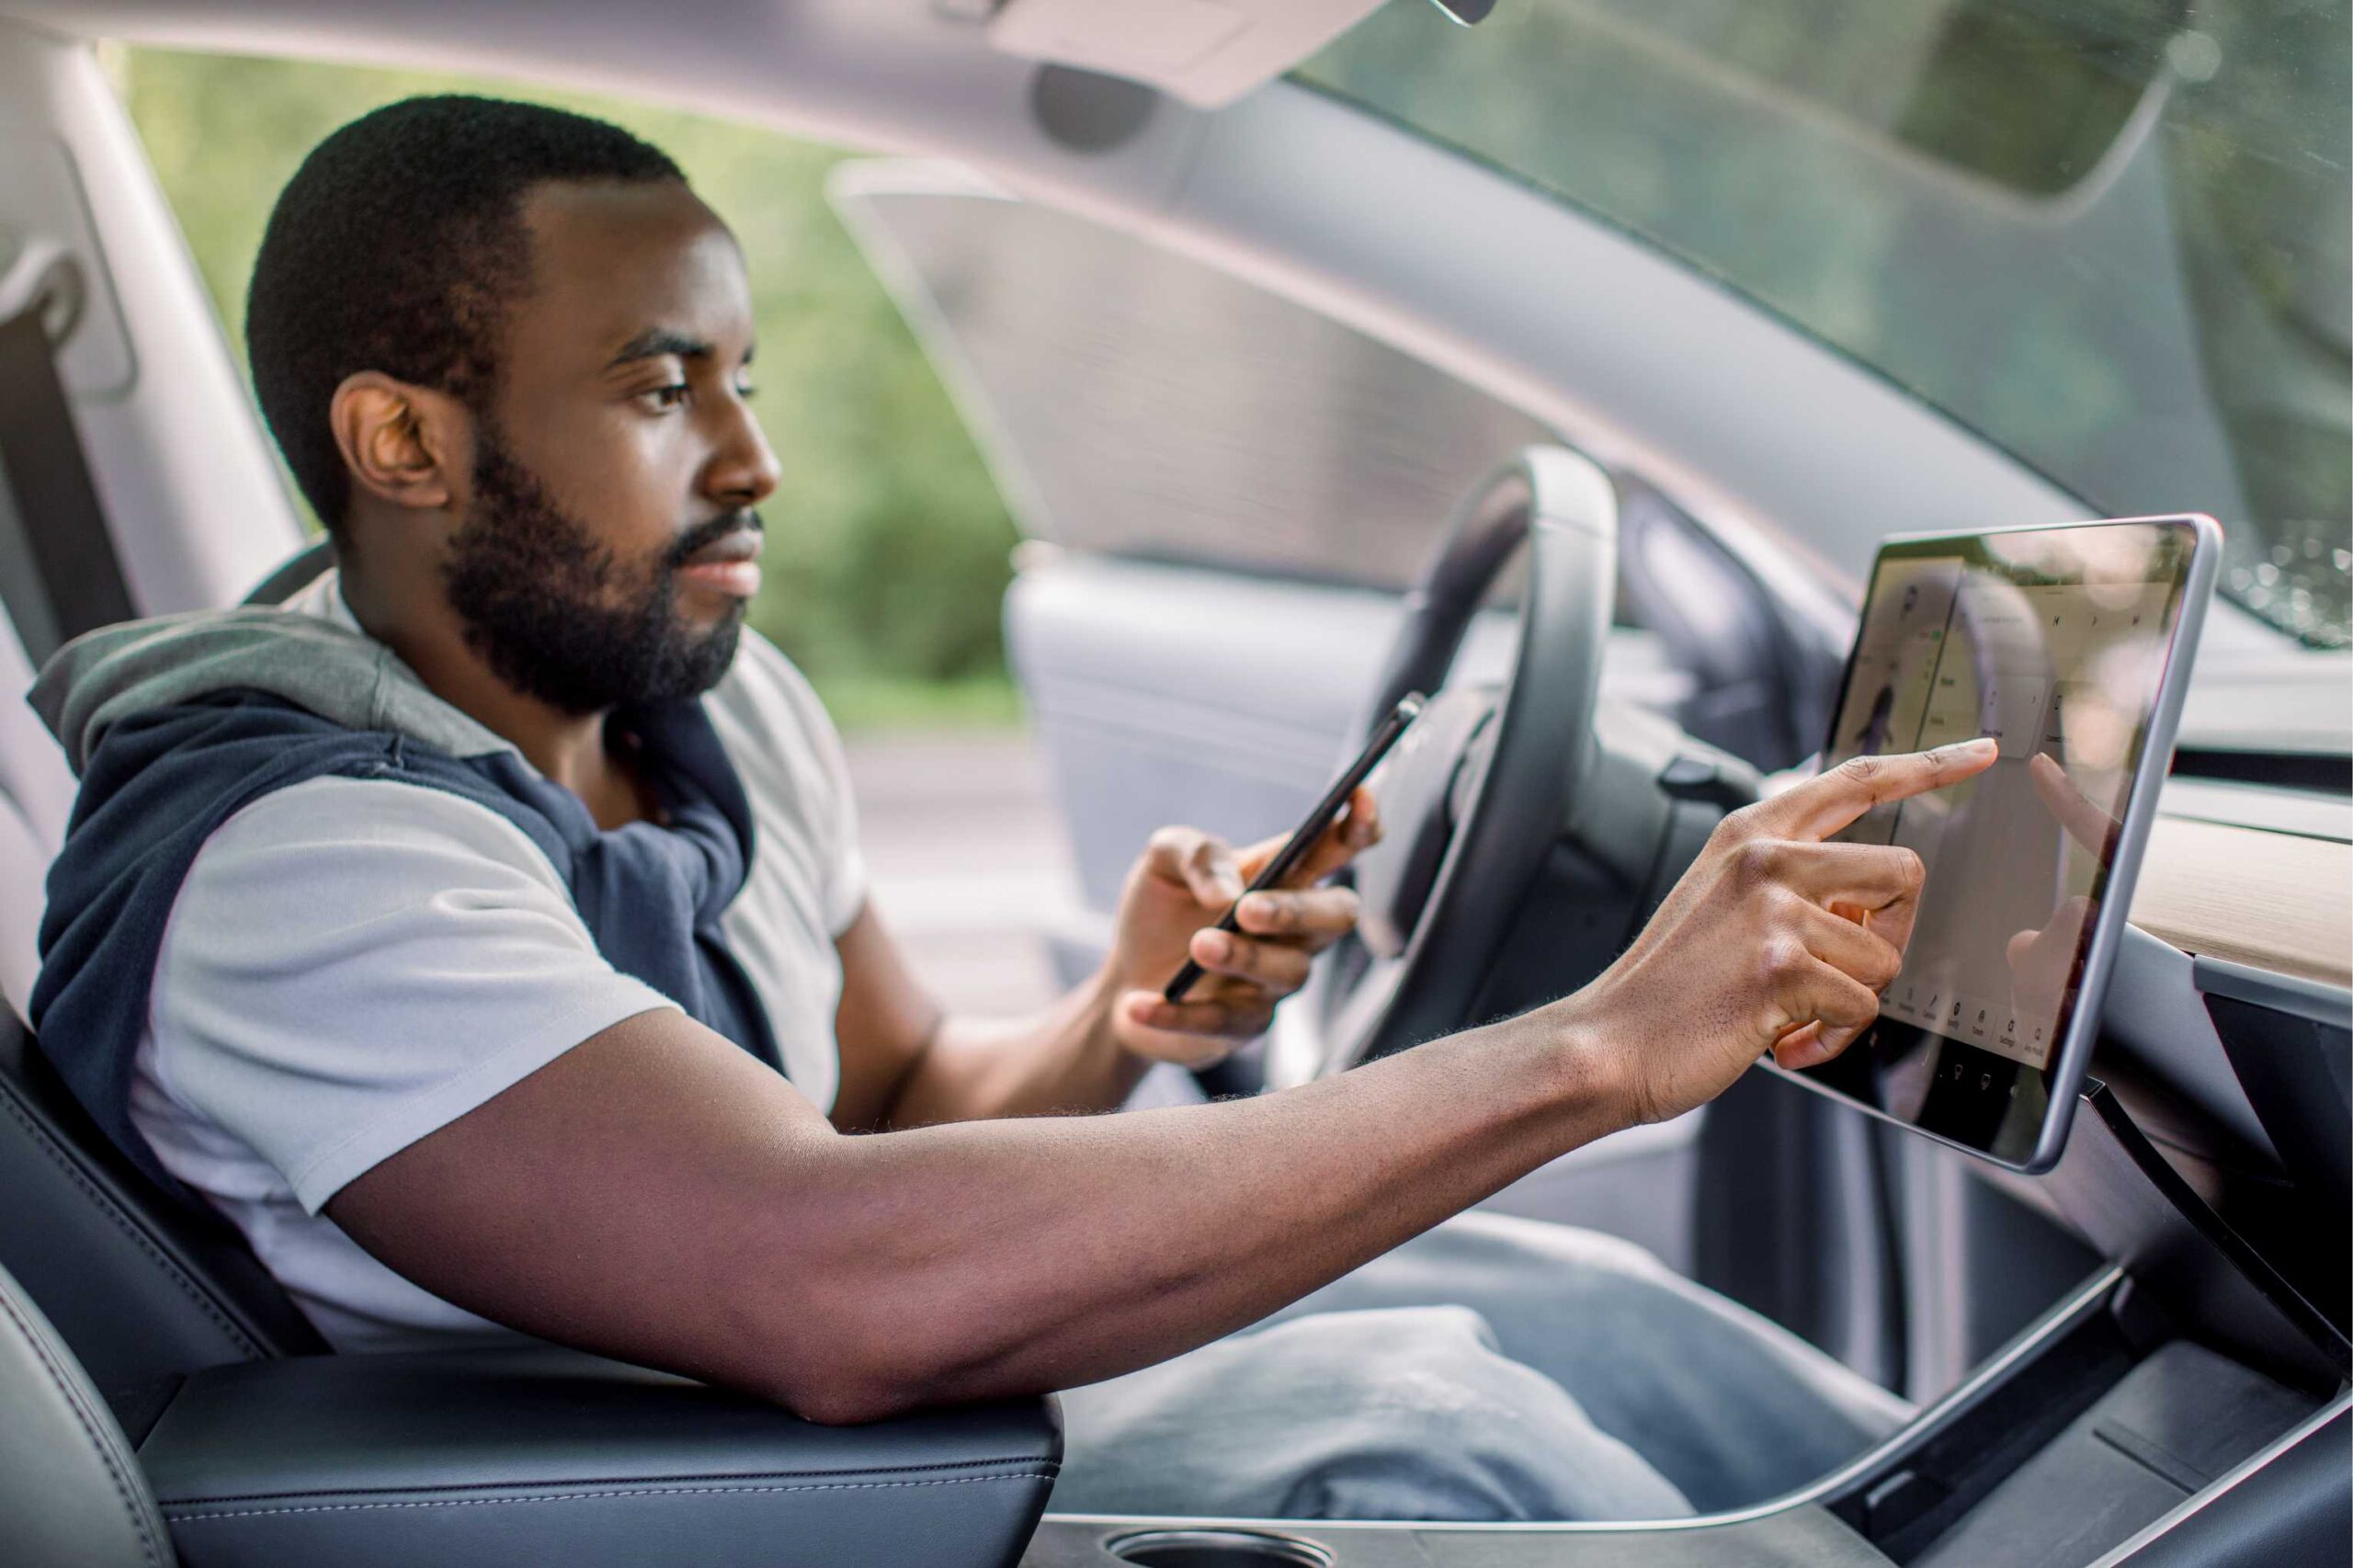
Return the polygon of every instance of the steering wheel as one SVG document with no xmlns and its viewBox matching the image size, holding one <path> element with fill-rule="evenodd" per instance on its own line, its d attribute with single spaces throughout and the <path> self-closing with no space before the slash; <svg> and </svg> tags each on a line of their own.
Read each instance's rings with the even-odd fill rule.
<svg viewBox="0 0 2353 1568">
<path fill-rule="evenodd" d="M 1617 509 L 1612 482 L 1593 461 L 1563 448 L 1527 447 L 1469 494 L 1425 580 L 1412 592 L 1374 695 L 1366 731 L 1411 691 L 1439 691 L 1383 765 L 1378 783 L 1384 839 L 1356 860 L 1353 878 L 1362 902 L 1359 929 L 1324 956 L 1306 987 L 1279 1011 L 1267 1052 L 1267 1083 L 1278 1088 L 1336 1073 L 1461 1027 L 1470 1017 L 1494 961 L 1592 766 L 1598 684 L 1615 597 Z M 1483 597 L 1524 542 L 1530 551 L 1515 666 L 1502 692 L 1470 686 L 1440 689 Z"/>
</svg>

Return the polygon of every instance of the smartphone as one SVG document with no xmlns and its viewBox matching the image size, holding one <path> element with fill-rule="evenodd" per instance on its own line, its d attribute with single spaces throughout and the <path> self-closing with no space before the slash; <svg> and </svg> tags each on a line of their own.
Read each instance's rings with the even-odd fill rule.
<svg viewBox="0 0 2353 1568">
<path fill-rule="evenodd" d="M 1331 827 L 1352 793 L 1422 712 L 1427 700 L 1421 693 L 1409 693 L 1392 709 L 1363 748 L 1259 874 L 1248 885 L 1244 895 L 1280 885 Z M 1189 959 L 1165 986 L 1163 996 L 1170 1003 L 1179 1002 L 1205 972 L 1199 963 Z M 1237 933 L 1238 899 L 1217 921 L 1214 928 L 1228 933 Z"/>
</svg>

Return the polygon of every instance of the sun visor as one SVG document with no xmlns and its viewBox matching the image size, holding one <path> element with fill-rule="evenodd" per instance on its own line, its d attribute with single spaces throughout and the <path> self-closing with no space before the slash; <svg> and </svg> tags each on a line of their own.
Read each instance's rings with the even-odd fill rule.
<svg viewBox="0 0 2353 1568">
<path fill-rule="evenodd" d="M 1004 52 L 1143 82 L 1197 108 L 1220 108 L 1306 59 L 1381 5 L 1383 0 L 1128 0 L 1113 6 L 1097 0 L 1005 0 L 988 22 L 989 41 Z"/>
</svg>

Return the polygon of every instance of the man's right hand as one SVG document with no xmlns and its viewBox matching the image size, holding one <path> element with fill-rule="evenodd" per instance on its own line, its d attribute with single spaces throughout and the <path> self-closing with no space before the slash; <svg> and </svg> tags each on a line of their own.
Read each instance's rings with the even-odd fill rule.
<svg viewBox="0 0 2353 1568">
<path fill-rule="evenodd" d="M 1907 847 L 1824 841 L 1874 807 L 1957 783 L 1984 770 L 1997 756 L 1996 742 L 1983 739 L 1931 752 L 1852 758 L 1829 773 L 1727 816 L 1632 946 L 1595 982 L 1554 1007 L 1595 1046 L 1636 1120 L 1663 1120 L 1714 1098 L 1768 1050 L 1784 1067 L 1810 1067 L 1836 1056 L 1874 1020 L 1881 993 L 1901 969 L 1924 876 L 1921 859 Z"/>
</svg>

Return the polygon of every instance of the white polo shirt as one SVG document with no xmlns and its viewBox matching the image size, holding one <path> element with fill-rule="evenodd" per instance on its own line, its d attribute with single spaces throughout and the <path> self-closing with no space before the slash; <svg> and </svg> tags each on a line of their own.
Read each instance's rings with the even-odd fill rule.
<svg viewBox="0 0 2353 1568">
<path fill-rule="evenodd" d="M 439 1299 L 376 1261 L 319 1211 L 335 1192 L 376 1164 L 484 1102 L 582 1040 L 633 1015 L 676 1004 L 601 958 L 555 869 L 521 830 L 492 810 L 437 790 L 387 780 L 320 778 L 270 793 L 229 819 L 207 839 L 178 893 L 162 945 L 131 1093 L 131 1119 L 166 1169 L 229 1216 L 333 1346 L 343 1350 L 413 1348 L 511 1332 Z M 756 988 L 793 1085 L 821 1108 L 830 1108 L 840 1074 L 833 1027 L 842 980 L 835 939 L 858 914 L 866 891 L 839 738 L 803 677 L 774 646 L 747 630 L 733 668 L 704 701 L 752 803 L 756 845 L 745 886 L 721 921 L 729 946 Z M 332 572 L 286 607 L 358 630 Z"/>
</svg>

